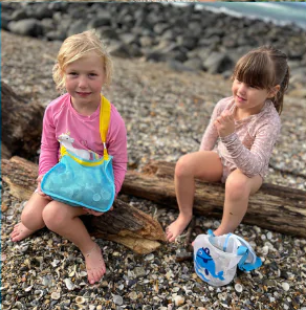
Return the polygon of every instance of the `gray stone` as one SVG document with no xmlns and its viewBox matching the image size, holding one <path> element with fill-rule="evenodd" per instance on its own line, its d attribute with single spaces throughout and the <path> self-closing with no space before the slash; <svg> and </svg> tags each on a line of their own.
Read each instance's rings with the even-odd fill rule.
<svg viewBox="0 0 306 310">
<path fill-rule="evenodd" d="M 26 19 L 28 18 L 28 16 L 24 9 L 19 9 L 15 11 L 14 11 L 10 18 L 11 21 L 16 21 Z"/>
<path fill-rule="evenodd" d="M 208 56 L 208 57 L 204 62 L 203 64 L 207 71 L 214 74 L 217 73 L 222 73 L 222 72 L 227 70 L 233 66 L 233 63 L 226 53 L 214 52 L 212 54 Z"/>
<path fill-rule="evenodd" d="M 146 270 L 142 267 L 135 267 L 134 269 L 134 273 L 137 278 L 140 277 L 146 276 Z"/>
<path fill-rule="evenodd" d="M 88 27 L 91 28 L 96 28 L 104 26 L 108 26 L 111 25 L 111 17 L 109 12 L 105 11 L 100 11 L 97 16 L 90 21 L 89 20 Z"/>
<path fill-rule="evenodd" d="M 194 58 L 192 59 L 188 59 L 188 60 L 184 62 L 184 66 L 186 66 L 186 67 L 191 69 L 192 70 L 198 71 L 203 69 L 203 64 L 202 66 L 203 61 L 199 58 Z"/>
<path fill-rule="evenodd" d="M 40 22 L 34 19 L 24 19 L 26 20 L 22 20 L 15 22 L 10 22 L 8 25 L 8 29 L 12 32 L 21 35 L 25 35 L 29 36 L 38 37 L 42 36 L 43 32 L 43 29 Z"/>
<path fill-rule="evenodd" d="M 77 20 L 79 21 L 73 22 L 69 28 L 67 35 L 70 36 L 74 34 L 80 33 L 87 30 L 87 26 L 85 22 L 81 20 Z"/>
</svg>

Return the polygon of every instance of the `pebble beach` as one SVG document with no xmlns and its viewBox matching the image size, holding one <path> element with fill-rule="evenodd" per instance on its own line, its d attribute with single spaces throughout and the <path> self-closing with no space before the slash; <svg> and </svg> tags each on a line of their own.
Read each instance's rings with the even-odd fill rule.
<svg viewBox="0 0 306 310">
<path fill-rule="evenodd" d="M 45 229 L 18 243 L 11 242 L 9 236 L 14 226 L 20 219 L 21 212 L 26 202 L 18 200 L 10 195 L 7 185 L 2 183 L 2 201 L 6 206 L 2 213 L 1 224 L 1 289 L 3 310 L 28 309 L 34 310 L 47 309 L 63 310 L 78 309 L 90 310 L 113 309 L 170 310 L 265 309 L 306 310 L 306 239 L 278 233 L 257 227 L 241 224 L 235 233 L 248 240 L 263 263 L 261 268 L 251 272 L 238 272 L 233 282 L 226 286 L 217 288 L 203 283 L 195 273 L 192 261 L 176 262 L 175 257 L 184 240 L 184 235 L 174 244 L 163 244 L 156 252 L 143 256 L 138 255 L 121 245 L 100 239 L 96 240 L 103 252 L 108 272 L 97 285 L 89 285 L 83 257 L 77 248 L 68 241 Z M 216 102 L 222 98 L 231 95 L 231 82 L 220 74 L 213 75 L 203 71 L 195 72 L 180 71 L 162 63 L 151 63 L 142 58 L 126 59 L 114 57 L 114 79 L 111 88 L 104 93 L 116 107 L 125 120 L 128 134 L 129 169 L 140 169 L 151 160 L 163 160 L 175 162 L 184 154 L 198 150 L 200 141 Z M 30 101 L 36 101 L 46 105 L 57 96 L 51 74 L 51 70 L 61 43 L 57 41 L 45 41 L 2 31 L 2 79 L 17 93 Z M 306 107 L 303 92 L 298 92 L 299 84 L 286 96 L 282 117 L 282 134 L 273 152 L 269 174 L 265 182 L 302 190 L 306 190 Z M 121 198 L 158 219 L 164 228 L 178 216 L 177 210 L 164 208 L 148 201 L 122 195 Z M 205 230 L 217 228 L 221 220 L 196 216 L 196 224 Z"/>
</svg>

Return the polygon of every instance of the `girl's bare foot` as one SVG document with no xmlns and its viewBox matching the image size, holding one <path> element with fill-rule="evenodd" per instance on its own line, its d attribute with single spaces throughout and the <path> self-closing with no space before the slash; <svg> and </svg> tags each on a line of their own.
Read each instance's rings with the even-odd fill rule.
<svg viewBox="0 0 306 310">
<path fill-rule="evenodd" d="M 100 281 L 100 280 L 106 272 L 106 268 L 105 264 L 100 247 L 96 244 L 95 244 L 89 252 L 83 254 L 85 258 L 86 267 L 88 275 L 88 280 L 90 284 L 94 284 L 96 282 Z"/>
<path fill-rule="evenodd" d="M 26 238 L 35 232 L 35 230 L 31 230 L 26 227 L 21 223 L 23 222 L 20 222 L 14 226 L 14 229 L 12 233 L 11 234 L 11 238 L 13 242 L 21 241 L 22 240 Z"/>
<path fill-rule="evenodd" d="M 180 214 L 178 218 L 171 224 L 167 227 L 166 231 L 166 235 L 169 242 L 172 242 L 183 232 L 190 222 L 192 218 L 192 214 L 189 216 L 182 215 Z"/>
</svg>

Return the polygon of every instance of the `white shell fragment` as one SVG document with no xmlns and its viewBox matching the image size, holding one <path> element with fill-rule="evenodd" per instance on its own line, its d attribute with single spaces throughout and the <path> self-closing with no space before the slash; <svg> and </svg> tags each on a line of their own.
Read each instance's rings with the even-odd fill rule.
<svg viewBox="0 0 306 310">
<path fill-rule="evenodd" d="M 174 297 L 174 302 L 176 306 L 180 306 L 184 304 L 185 302 L 185 298 L 182 296 L 178 295 Z"/>
<path fill-rule="evenodd" d="M 286 291 L 288 291 L 290 288 L 289 284 L 287 282 L 283 282 L 282 285 L 283 289 Z"/>
<path fill-rule="evenodd" d="M 56 292 L 52 292 L 51 295 L 51 299 L 55 300 L 59 300 L 61 296 L 60 292 L 54 291 Z"/>
<path fill-rule="evenodd" d="M 244 290 L 243 289 L 242 285 L 237 283 L 236 285 L 235 283 L 235 290 L 239 293 L 240 293 Z"/>
</svg>

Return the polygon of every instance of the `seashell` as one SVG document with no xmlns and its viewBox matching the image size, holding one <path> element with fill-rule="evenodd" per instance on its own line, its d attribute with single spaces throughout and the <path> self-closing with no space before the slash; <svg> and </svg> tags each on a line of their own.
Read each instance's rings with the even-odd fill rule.
<svg viewBox="0 0 306 310">
<path fill-rule="evenodd" d="M 51 299 L 55 300 L 59 300 L 61 296 L 60 292 L 55 291 L 51 293 Z"/>
<path fill-rule="evenodd" d="M 239 293 L 241 293 L 243 289 L 242 285 L 238 283 L 236 284 L 235 285 L 235 290 Z"/>
<path fill-rule="evenodd" d="M 173 293 L 177 293 L 180 289 L 179 287 L 174 287 L 172 290 Z"/>
<path fill-rule="evenodd" d="M 51 264 L 53 267 L 57 267 L 60 262 L 60 260 L 54 259 L 51 263 Z"/>
<path fill-rule="evenodd" d="M 121 257 L 121 253 L 120 253 L 116 251 L 115 252 L 114 251 L 112 255 L 114 256 L 112 257 Z"/>
<path fill-rule="evenodd" d="M 133 291 L 128 294 L 130 295 L 128 295 L 131 300 L 136 301 L 138 297 L 137 293 L 134 291 Z"/>
<path fill-rule="evenodd" d="M 71 280 L 72 279 L 66 278 L 64 281 L 66 285 L 66 287 L 69 289 L 67 290 L 72 290 L 76 287 L 75 286 Z"/>
<path fill-rule="evenodd" d="M 273 236 L 272 232 L 268 232 L 267 235 L 266 235 L 269 240 L 270 240 L 274 237 Z"/>
<path fill-rule="evenodd" d="M 288 291 L 290 288 L 289 284 L 287 282 L 283 282 L 282 285 L 283 289 L 286 291 Z"/>
<path fill-rule="evenodd" d="M 44 291 L 42 290 L 35 290 L 34 294 L 37 295 L 39 295 L 36 300 L 40 300 L 43 295 L 44 295 Z"/>
<path fill-rule="evenodd" d="M 69 273 L 69 277 L 72 278 L 74 277 L 75 273 L 74 269 L 73 271 Z"/>
<path fill-rule="evenodd" d="M 26 288 L 23 290 L 26 292 L 32 291 L 31 290 L 33 286 L 30 286 Z"/>
<path fill-rule="evenodd" d="M 75 298 L 75 302 L 79 305 L 83 304 L 86 300 L 83 296 L 78 296 Z"/>
<path fill-rule="evenodd" d="M 7 256 L 6 255 L 3 251 L 1 254 L 1 260 L 2 262 L 5 261 Z"/>
<path fill-rule="evenodd" d="M 178 295 L 174 297 L 174 302 L 176 306 L 180 306 L 184 304 L 185 302 L 185 298 L 182 296 Z"/>
<path fill-rule="evenodd" d="M 82 271 L 77 274 L 77 275 L 82 278 L 87 276 L 87 272 L 86 271 Z"/>
<path fill-rule="evenodd" d="M 147 255 L 144 260 L 147 261 L 153 261 L 154 259 L 154 254 L 150 253 L 152 254 Z"/>
<path fill-rule="evenodd" d="M 264 246 L 262 249 L 262 255 L 266 256 L 267 255 L 269 251 L 269 247 L 268 246 Z"/>
</svg>

